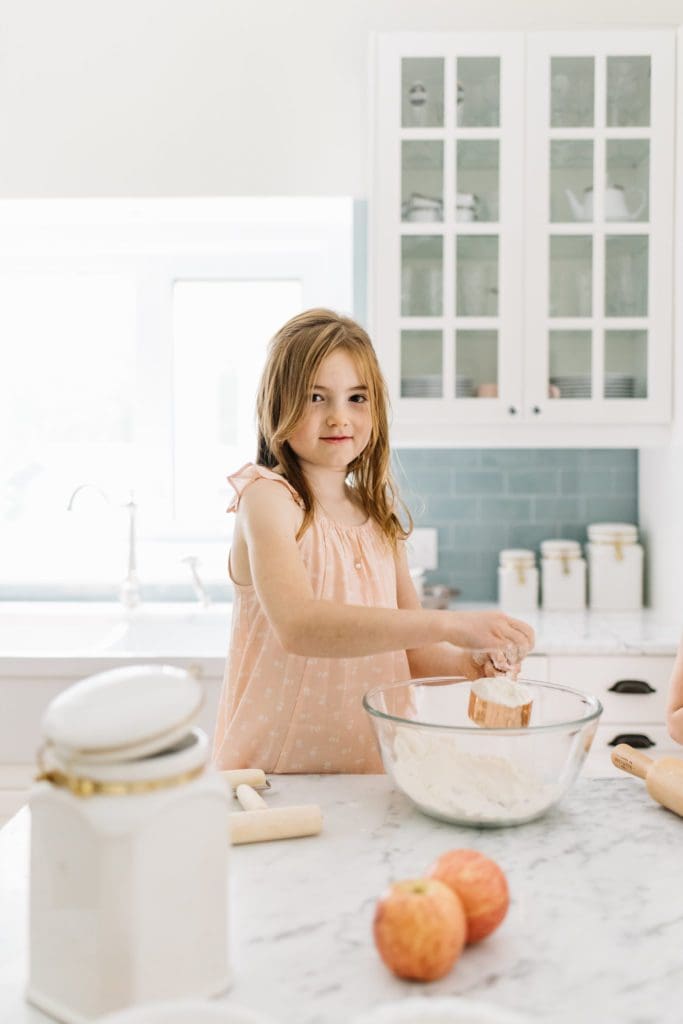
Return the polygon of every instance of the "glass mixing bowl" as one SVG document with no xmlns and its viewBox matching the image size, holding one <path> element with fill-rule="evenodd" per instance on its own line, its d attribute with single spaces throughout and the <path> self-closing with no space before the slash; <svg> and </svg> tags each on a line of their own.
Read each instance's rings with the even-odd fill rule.
<svg viewBox="0 0 683 1024">
<path fill-rule="evenodd" d="M 529 688 L 533 701 L 529 726 L 522 728 L 481 728 L 468 719 L 469 681 L 448 676 L 390 684 L 372 689 L 363 697 L 363 706 L 371 717 L 386 772 L 397 786 L 423 813 L 464 826 L 493 827 L 516 825 L 538 818 L 561 799 L 575 780 L 592 743 L 602 707 L 597 698 L 563 686 L 523 679 L 517 680 Z"/>
</svg>

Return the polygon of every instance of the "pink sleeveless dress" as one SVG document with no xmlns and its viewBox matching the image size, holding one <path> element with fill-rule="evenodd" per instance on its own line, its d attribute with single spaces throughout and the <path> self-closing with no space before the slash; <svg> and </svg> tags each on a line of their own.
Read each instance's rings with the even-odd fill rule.
<svg viewBox="0 0 683 1024">
<path fill-rule="evenodd" d="M 377 685 L 411 678 L 405 651 L 344 659 L 312 658 L 287 653 L 281 646 L 259 602 L 254 587 L 233 583 L 234 593 L 230 649 L 214 735 L 213 760 L 219 769 L 258 767 L 269 773 L 378 773 L 383 771 L 371 722 L 361 703 L 364 692 Z M 393 608 L 397 607 L 395 560 L 391 549 L 373 520 L 356 527 L 340 526 L 316 511 L 315 519 L 297 543 L 316 597 L 336 602 Z M 247 464 L 228 479 L 237 494 L 227 511 L 236 511 L 243 491 L 259 477 L 276 480 L 289 490 L 294 501 L 301 505 L 299 494 L 281 476 L 263 467 Z"/>
</svg>

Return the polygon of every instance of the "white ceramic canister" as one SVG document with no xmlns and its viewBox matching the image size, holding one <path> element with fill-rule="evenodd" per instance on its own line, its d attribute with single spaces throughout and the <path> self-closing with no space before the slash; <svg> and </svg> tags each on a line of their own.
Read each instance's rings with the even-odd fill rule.
<svg viewBox="0 0 683 1024">
<path fill-rule="evenodd" d="M 506 611 L 527 611 L 536 609 L 538 605 L 539 577 L 535 562 L 535 553 L 530 549 L 503 549 L 499 555 L 498 582 L 498 598 L 501 608 Z"/>
<path fill-rule="evenodd" d="M 638 529 L 634 524 L 614 523 L 593 523 L 587 527 L 589 541 L 586 547 L 588 559 L 590 608 L 597 610 L 636 610 L 642 608 L 643 598 L 643 548 L 638 542 Z"/>
<path fill-rule="evenodd" d="M 549 539 L 541 543 L 541 556 L 542 606 L 545 610 L 580 610 L 586 608 L 586 562 L 582 555 L 581 546 L 578 541 L 559 539 Z"/>
<path fill-rule="evenodd" d="M 228 988 L 228 871 L 230 794 L 222 778 L 207 767 L 208 739 L 194 724 L 204 698 L 201 684 L 186 671 L 168 666 L 134 666 L 99 673 L 65 690 L 49 705 L 42 722 L 44 743 L 39 755 L 41 769 L 30 795 L 31 825 L 29 1001 L 66 1024 L 84 1024 L 108 1013 L 149 1001 L 213 997 Z"/>
</svg>

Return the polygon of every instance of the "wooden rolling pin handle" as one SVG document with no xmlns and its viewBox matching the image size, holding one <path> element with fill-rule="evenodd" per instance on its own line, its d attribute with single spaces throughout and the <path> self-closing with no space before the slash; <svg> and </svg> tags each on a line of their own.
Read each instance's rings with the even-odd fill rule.
<svg viewBox="0 0 683 1024">
<path fill-rule="evenodd" d="M 231 841 L 233 845 L 245 843 L 306 836 L 318 834 L 322 827 L 322 815 L 319 805 L 300 805 L 287 807 L 236 812 L 230 815 L 230 827 Z"/>
<path fill-rule="evenodd" d="M 642 779 L 646 779 L 650 766 L 654 764 L 653 759 L 649 757 L 641 751 L 623 743 L 616 746 L 611 755 L 612 763 L 618 768 Z"/>
<path fill-rule="evenodd" d="M 262 810 L 267 808 L 267 802 L 250 786 L 245 784 L 241 784 L 236 787 L 235 794 L 240 804 L 244 810 L 249 811 Z"/>
<path fill-rule="evenodd" d="M 246 769 L 224 770 L 218 773 L 227 781 L 234 790 L 240 785 L 244 784 L 256 789 L 269 788 L 270 784 L 266 779 L 265 774 L 262 769 Z"/>
</svg>

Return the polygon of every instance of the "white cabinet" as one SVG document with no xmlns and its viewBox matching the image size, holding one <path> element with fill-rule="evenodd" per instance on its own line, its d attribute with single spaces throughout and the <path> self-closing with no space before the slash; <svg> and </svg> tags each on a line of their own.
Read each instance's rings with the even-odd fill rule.
<svg viewBox="0 0 683 1024">
<path fill-rule="evenodd" d="M 683 756 L 683 749 L 670 738 L 665 725 L 668 687 L 674 661 L 674 656 L 650 656 L 622 655 L 616 656 L 579 655 L 575 656 L 549 656 L 548 661 L 548 677 L 550 682 L 569 686 L 597 696 L 604 708 L 584 770 L 585 774 L 600 777 L 621 777 L 625 774 L 611 764 L 611 754 L 617 743 L 624 742 L 643 749 L 646 754 L 655 758 L 666 755 Z"/>
<path fill-rule="evenodd" d="M 559 443 L 577 426 L 605 444 L 620 436 L 625 444 L 636 423 L 643 444 L 643 424 L 665 424 L 670 420 L 671 382 L 675 32 L 393 33 L 376 38 L 371 263 L 371 328 L 388 382 L 394 414 L 394 443 L 452 445 L 490 439 L 501 444 L 500 424 L 509 425 L 505 443 Z"/>
</svg>

